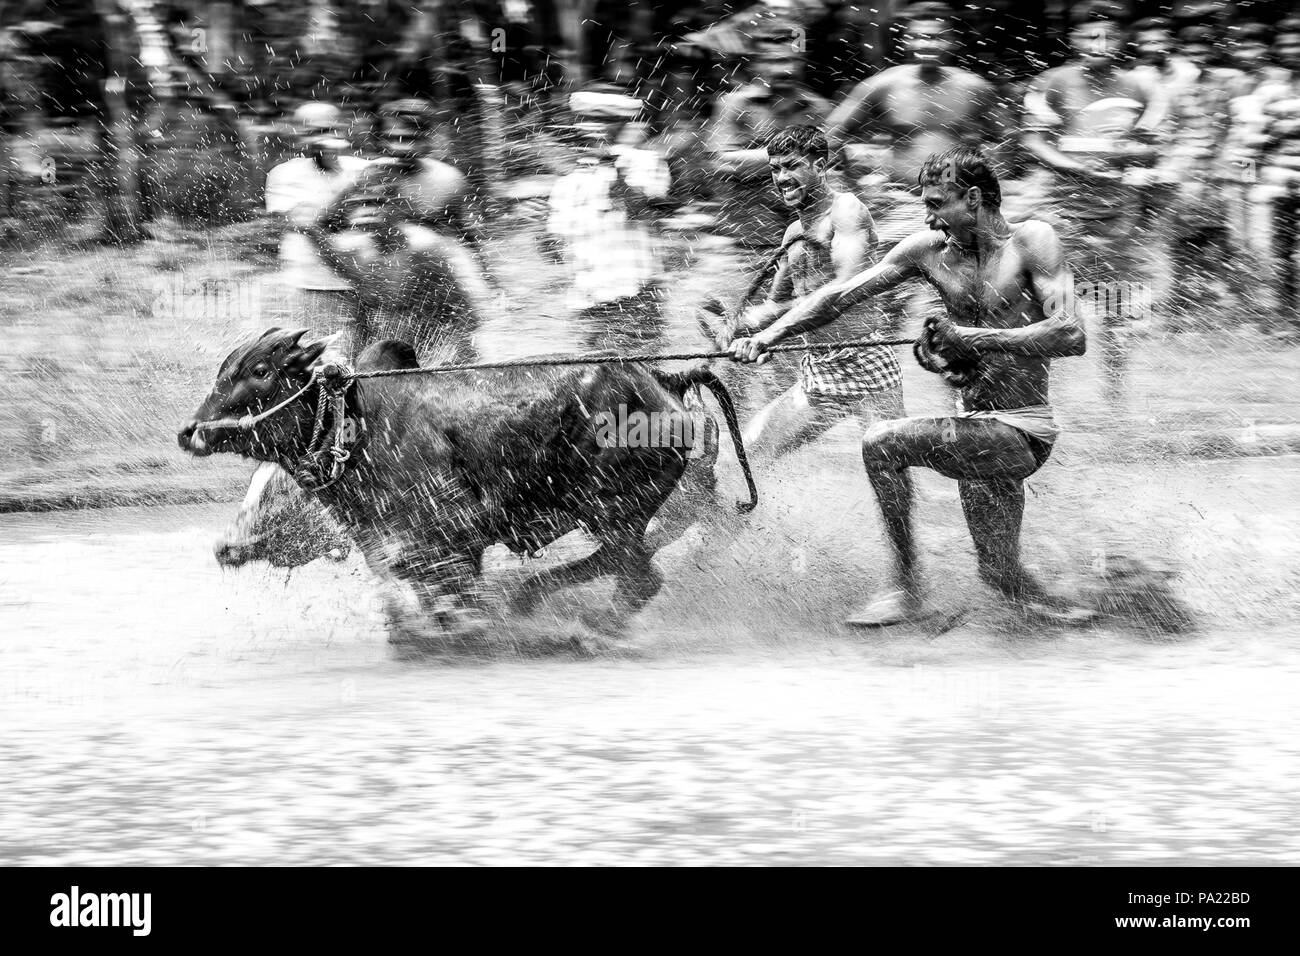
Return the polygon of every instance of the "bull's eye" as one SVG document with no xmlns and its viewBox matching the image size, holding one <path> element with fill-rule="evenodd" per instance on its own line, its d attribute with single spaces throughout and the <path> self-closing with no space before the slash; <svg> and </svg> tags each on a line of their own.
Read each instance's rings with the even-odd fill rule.
<svg viewBox="0 0 1300 956">
<path fill-rule="evenodd" d="M 271 376 L 271 367 L 266 363 L 258 363 L 251 370 L 253 376 L 259 379 L 265 379 Z"/>
</svg>

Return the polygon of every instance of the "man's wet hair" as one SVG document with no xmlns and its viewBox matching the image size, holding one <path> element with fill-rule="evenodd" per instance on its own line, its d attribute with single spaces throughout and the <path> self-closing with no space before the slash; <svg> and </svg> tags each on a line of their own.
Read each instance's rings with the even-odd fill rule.
<svg viewBox="0 0 1300 956">
<path fill-rule="evenodd" d="M 959 19 L 956 13 L 948 4 L 927 0 L 922 2 L 911 4 L 898 12 L 895 23 L 905 27 L 918 22 L 941 21 L 948 23 L 954 23 Z"/>
<path fill-rule="evenodd" d="M 998 177 L 984 153 L 975 147 L 958 146 L 942 154 L 931 155 L 922 166 L 918 174 L 917 181 L 919 186 L 950 185 L 963 193 L 971 187 L 979 187 L 981 194 L 981 206 L 995 210 L 1000 207 L 1002 197 Z"/>
<path fill-rule="evenodd" d="M 1218 35 L 1213 27 L 1202 24 L 1195 24 L 1182 28 L 1177 35 L 1178 44 L 1198 43 L 1212 46 L 1216 46 L 1218 41 Z"/>
<path fill-rule="evenodd" d="M 1283 18 L 1275 25 L 1273 33 L 1275 41 L 1284 35 L 1291 36 L 1300 34 L 1300 17 L 1292 17 Z"/>
<path fill-rule="evenodd" d="M 387 102 L 379 106 L 378 115 L 385 130 L 392 125 L 403 125 L 411 127 L 422 133 L 429 132 L 436 124 L 436 112 L 431 104 L 419 98 L 408 97 Z"/>
<path fill-rule="evenodd" d="M 769 156 L 790 155 L 802 156 L 812 160 L 829 161 L 829 145 L 825 134 L 819 127 L 808 125 L 798 125 L 776 131 L 767 138 L 765 146 Z"/>
<path fill-rule="evenodd" d="M 1237 24 L 1228 27 L 1228 38 L 1230 42 L 1238 43 L 1252 41 L 1267 45 L 1271 44 L 1273 32 L 1267 25 L 1261 22 L 1251 21 Z"/>
<path fill-rule="evenodd" d="M 1152 16 L 1141 19 L 1132 24 L 1130 32 L 1134 34 L 1159 30 L 1172 35 L 1172 23 L 1168 18 L 1157 16 Z"/>
<path fill-rule="evenodd" d="M 1127 11 L 1124 5 L 1112 0 L 1085 0 L 1071 8 L 1069 15 L 1069 22 L 1071 27 L 1078 27 L 1097 22 L 1105 22 L 1122 26 L 1127 16 Z"/>
</svg>

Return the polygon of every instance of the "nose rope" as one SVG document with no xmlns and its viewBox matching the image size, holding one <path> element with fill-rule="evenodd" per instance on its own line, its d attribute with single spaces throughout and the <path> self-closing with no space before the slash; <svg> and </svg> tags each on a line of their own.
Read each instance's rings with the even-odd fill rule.
<svg viewBox="0 0 1300 956">
<path fill-rule="evenodd" d="M 258 424 L 292 404 L 314 386 L 319 388 L 311 438 L 303 458 L 293 470 L 294 477 L 302 486 L 316 490 L 328 488 L 341 478 L 351 456 L 354 439 L 351 426 L 347 419 L 346 394 L 357 376 L 345 366 L 330 364 L 316 368 L 306 384 L 287 399 L 258 414 L 196 423 L 195 432 L 233 427 L 243 432 L 251 431 Z M 332 404 L 333 417 L 327 437 L 325 433 L 324 420 L 327 406 Z"/>
<path fill-rule="evenodd" d="M 235 428 L 243 432 L 251 431 L 256 425 L 290 405 L 315 385 L 320 384 L 320 374 L 322 370 L 318 369 L 304 386 L 288 398 L 273 407 L 255 415 L 251 414 L 245 415 L 237 419 L 227 418 L 196 423 L 194 427 L 195 432 Z"/>
</svg>

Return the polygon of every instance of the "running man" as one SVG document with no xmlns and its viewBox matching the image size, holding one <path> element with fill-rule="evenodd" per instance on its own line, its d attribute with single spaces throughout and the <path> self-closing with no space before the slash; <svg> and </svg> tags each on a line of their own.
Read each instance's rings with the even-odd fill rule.
<svg viewBox="0 0 1300 956">
<path fill-rule="evenodd" d="M 865 434 L 862 453 L 894 555 L 893 587 L 877 597 L 848 623 L 877 627 L 926 617 L 912 525 L 913 493 L 909 467 L 927 467 L 958 481 L 963 510 L 976 550 L 981 578 L 1013 603 L 1049 616 L 1063 602 L 1051 597 L 1020 562 L 1019 538 L 1024 505 L 1023 482 L 1046 462 L 1059 431 L 1047 396 L 1050 359 L 1084 354 L 1086 334 L 1070 308 L 1069 276 L 1054 229 L 1038 219 L 1012 225 L 1002 217 L 1000 185 L 986 157 L 973 147 L 958 147 L 926 161 L 918 175 L 928 230 L 905 238 L 876 265 L 846 281 L 829 284 L 803 300 L 763 331 L 732 343 L 732 358 L 744 362 L 760 362 L 770 347 L 790 337 L 821 328 L 864 301 L 913 278 L 929 281 L 946 305 L 947 314 L 928 319 L 915 351 L 920 364 L 960 386 L 962 410 L 952 417 L 915 417 L 875 423 Z"/>
<path fill-rule="evenodd" d="M 768 298 L 742 314 L 726 339 L 766 329 L 790 311 L 797 302 L 832 281 L 845 281 L 871 267 L 875 260 L 876 233 L 869 211 L 855 195 L 830 189 L 827 179 L 830 153 L 825 135 L 815 127 L 799 126 L 775 133 L 766 145 L 774 189 L 797 218 L 786 229 L 782 245 L 788 250 L 772 282 Z M 797 382 L 759 412 L 746 431 L 744 442 L 752 455 L 782 456 L 809 442 L 848 416 L 864 425 L 875 418 L 898 418 L 904 415 L 900 367 L 892 349 L 883 347 L 802 354 Z M 864 305 L 850 311 L 833 338 L 864 337 L 886 323 L 876 307 Z"/>
</svg>

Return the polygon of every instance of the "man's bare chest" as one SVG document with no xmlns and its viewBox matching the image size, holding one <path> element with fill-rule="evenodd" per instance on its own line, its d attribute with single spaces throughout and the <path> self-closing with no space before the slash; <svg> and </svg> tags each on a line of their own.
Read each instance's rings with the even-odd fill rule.
<svg viewBox="0 0 1300 956">
<path fill-rule="evenodd" d="M 957 134 L 974 121 L 978 105 L 969 90 L 947 83 L 928 85 L 913 83 L 904 83 L 886 91 L 881 101 L 881 116 L 886 125 L 897 130 L 920 129 L 936 130 L 945 128 Z"/>
<path fill-rule="evenodd" d="M 927 271 L 927 276 L 955 318 L 968 323 L 994 327 L 1004 327 L 1019 323 L 1024 307 L 1032 301 L 1033 291 L 1022 258 L 1014 248 L 1005 248 L 979 259 L 972 255 L 946 250 L 935 257 Z"/>
<path fill-rule="evenodd" d="M 806 232 L 800 234 L 790 246 L 788 254 L 788 271 L 796 295 L 807 295 L 834 279 L 835 271 L 832 247 L 834 237 L 829 221 L 825 219 Z"/>
</svg>

